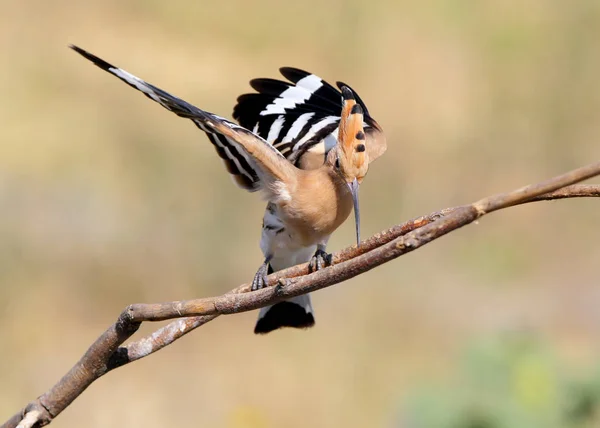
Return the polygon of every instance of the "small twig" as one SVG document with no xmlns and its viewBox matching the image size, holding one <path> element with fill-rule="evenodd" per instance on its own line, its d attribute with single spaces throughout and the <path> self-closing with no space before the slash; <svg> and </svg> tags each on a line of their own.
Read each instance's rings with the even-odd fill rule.
<svg viewBox="0 0 600 428">
<path fill-rule="evenodd" d="M 299 265 L 268 276 L 268 288 L 249 293 L 249 284 L 244 284 L 224 295 L 218 297 L 154 304 L 140 304 L 130 305 L 113 325 L 96 340 L 76 365 L 53 387 L 5 423 L 2 428 L 42 426 L 48 424 L 94 381 L 109 371 L 154 353 L 198 327 L 214 319 L 219 315 L 251 310 L 270 305 L 280 300 L 321 289 L 353 277 L 416 249 L 493 211 L 528 202 L 578 197 L 600 197 L 600 185 L 571 185 L 600 174 L 600 163 L 595 163 L 535 185 L 527 186 L 508 193 L 488 197 L 469 205 L 445 209 L 393 227 L 377 234 L 361 243 L 360 247 L 352 246 L 333 255 L 333 266 L 313 273 L 308 273 L 308 264 Z M 136 332 L 142 321 L 157 321 L 178 318 L 150 335 L 124 346 L 119 346 Z M 289 278 L 296 278 L 280 287 L 271 287 Z"/>
<path fill-rule="evenodd" d="M 591 184 L 590 185 L 580 184 L 568 186 L 548 193 L 532 198 L 526 202 L 529 202 L 556 200 L 571 198 L 600 197 L 600 186 Z"/>
</svg>

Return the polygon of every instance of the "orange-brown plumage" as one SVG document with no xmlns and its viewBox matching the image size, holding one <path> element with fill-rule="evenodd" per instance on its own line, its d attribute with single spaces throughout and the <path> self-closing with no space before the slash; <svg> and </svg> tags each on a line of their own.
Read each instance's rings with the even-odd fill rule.
<svg viewBox="0 0 600 428">
<path fill-rule="evenodd" d="M 354 99 L 345 99 L 342 111 L 339 128 L 338 147 L 337 147 L 341 172 L 347 182 L 350 183 L 355 179 L 360 183 L 366 174 L 368 169 L 369 162 L 366 148 L 366 144 L 363 122 L 363 112 L 361 107 L 356 103 Z"/>
<path fill-rule="evenodd" d="M 290 200 L 279 203 L 280 211 L 283 221 L 286 225 L 286 230 L 297 236 L 298 241 L 304 246 L 315 245 L 330 235 L 346 220 L 352 209 L 352 199 L 350 191 L 344 180 L 328 164 L 318 169 L 310 171 L 297 170 L 296 180 L 297 184 L 291 194 Z"/>
<path fill-rule="evenodd" d="M 252 285 L 252 290 L 264 287 L 269 269 L 279 270 L 308 260 L 317 269 L 327 264 L 326 245 L 330 235 L 346 220 L 354 207 L 357 241 L 360 242 L 358 189 L 368 170 L 369 164 L 386 151 L 386 140 L 380 127 L 368 113 L 362 100 L 347 86 L 338 82 L 343 101 L 335 138 L 337 111 L 330 110 L 339 92 L 316 76 L 296 69 L 284 68 L 280 71 L 297 86 L 266 79 L 255 80 L 256 85 L 270 95 L 278 87 L 280 97 L 272 100 L 258 111 L 259 117 L 277 114 L 276 118 L 270 117 L 269 131 L 260 133 L 259 118 L 253 129 L 235 124 L 219 116 L 202 110 L 75 46 L 70 47 L 99 67 L 117 77 L 175 114 L 193 121 L 208 137 L 238 184 L 249 191 L 261 190 L 269 203 L 264 217 L 261 244 L 265 260 L 255 275 Z M 298 297 L 262 310 L 254 332 L 265 333 L 283 326 L 305 328 L 314 324 L 309 296 Z M 286 117 L 286 111 L 299 104 L 303 104 L 302 109 L 312 106 L 316 110 Z M 235 119 L 247 108 L 254 109 L 256 97 L 243 97 L 246 108 L 233 110 Z M 284 121 L 292 118 L 293 124 L 287 122 L 285 134 L 281 134 Z M 311 140 L 319 130 L 323 131 L 319 140 Z"/>
</svg>

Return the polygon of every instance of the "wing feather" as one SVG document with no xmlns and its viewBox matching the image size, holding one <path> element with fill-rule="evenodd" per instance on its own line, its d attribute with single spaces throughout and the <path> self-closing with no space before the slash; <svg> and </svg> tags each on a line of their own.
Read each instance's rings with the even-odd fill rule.
<svg viewBox="0 0 600 428">
<path fill-rule="evenodd" d="M 149 98 L 181 117 L 191 119 L 198 128 L 205 132 L 237 184 L 250 191 L 262 190 L 267 193 L 267 198 L 271 200 L 278 198 L 275 191 L 279 187 L 275 184 L 294 176 L 293 165 L 275 148 L 260 136 L 253 133 L 243 127 L 214 114 L 200 109 L 177 97 L 115 66 L 76 46 L 70 47 L 102 69 L 114 75 L 132 87 L 140 91 Z"/>
<path fill-rule="evenodd" d="M 322 165 L 328 152 L 336 143 L 342 105 L 342 95 L 340 91 L 316 75 L 291 67 L 282 67 L 279 72 L 290 82 L 267 78 L 252 79 L 249 84 L 259 93 L 245 94 L 239 96 L 232 115 L 241 126 L 253 130 L 276 148 L 295 165 L 304 169 L 311 169 Z M 351 89 L 354 93 L 357 103 L 363 107 L 364 114 L 364 124 L 370 161 L 374 160 L 386 150 L 385 136 L 377 122 L 369 115 L 367 107 L 355 91 Z M 310 155 L 310 162 L 302 158 Z M 338 88 L 345 84 L 337 82 Z"/>
</svg>

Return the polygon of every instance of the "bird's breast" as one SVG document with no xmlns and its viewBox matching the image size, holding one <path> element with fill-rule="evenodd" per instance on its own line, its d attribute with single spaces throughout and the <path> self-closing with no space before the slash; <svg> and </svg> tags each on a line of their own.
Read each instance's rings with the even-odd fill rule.
<svg viewBox="0 0 600 428">
<path fill-rule="evenodd" d="M 334 232 L 348 217 L 352 209 L 352 197 L 346 183 L 341 179 L 330 174 L 318 174 L 311 171 L 305 175 L 303 180 L 299 180 L 298 185 L 289 202 L 281 207 L 282 218 L 290 232 L 298 242 L 305 246 L 316 244 Z"/>
</svg>

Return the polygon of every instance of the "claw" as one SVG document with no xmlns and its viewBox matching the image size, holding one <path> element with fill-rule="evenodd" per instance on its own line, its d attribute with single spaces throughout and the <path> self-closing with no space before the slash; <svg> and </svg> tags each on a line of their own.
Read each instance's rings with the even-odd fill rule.
<svg viewBox="0 0 600 428">
<path fill-rule="evenodd" d="M 256 273 L 252 282 L 251 291 L 259 290 L 266 286 L 267 282 L 267 274 L 268 276 L 270 266 L 268 260 L 265 261 L 259 268 Z"/>
<path fill-rule="evenodd" d="M 322 269 L 332 264 L 332 254 L 328 253 L 321 249 L 317 249 L 317 250 L 309 262 L 309 272 L 314 272 Z"/>
</svg>

